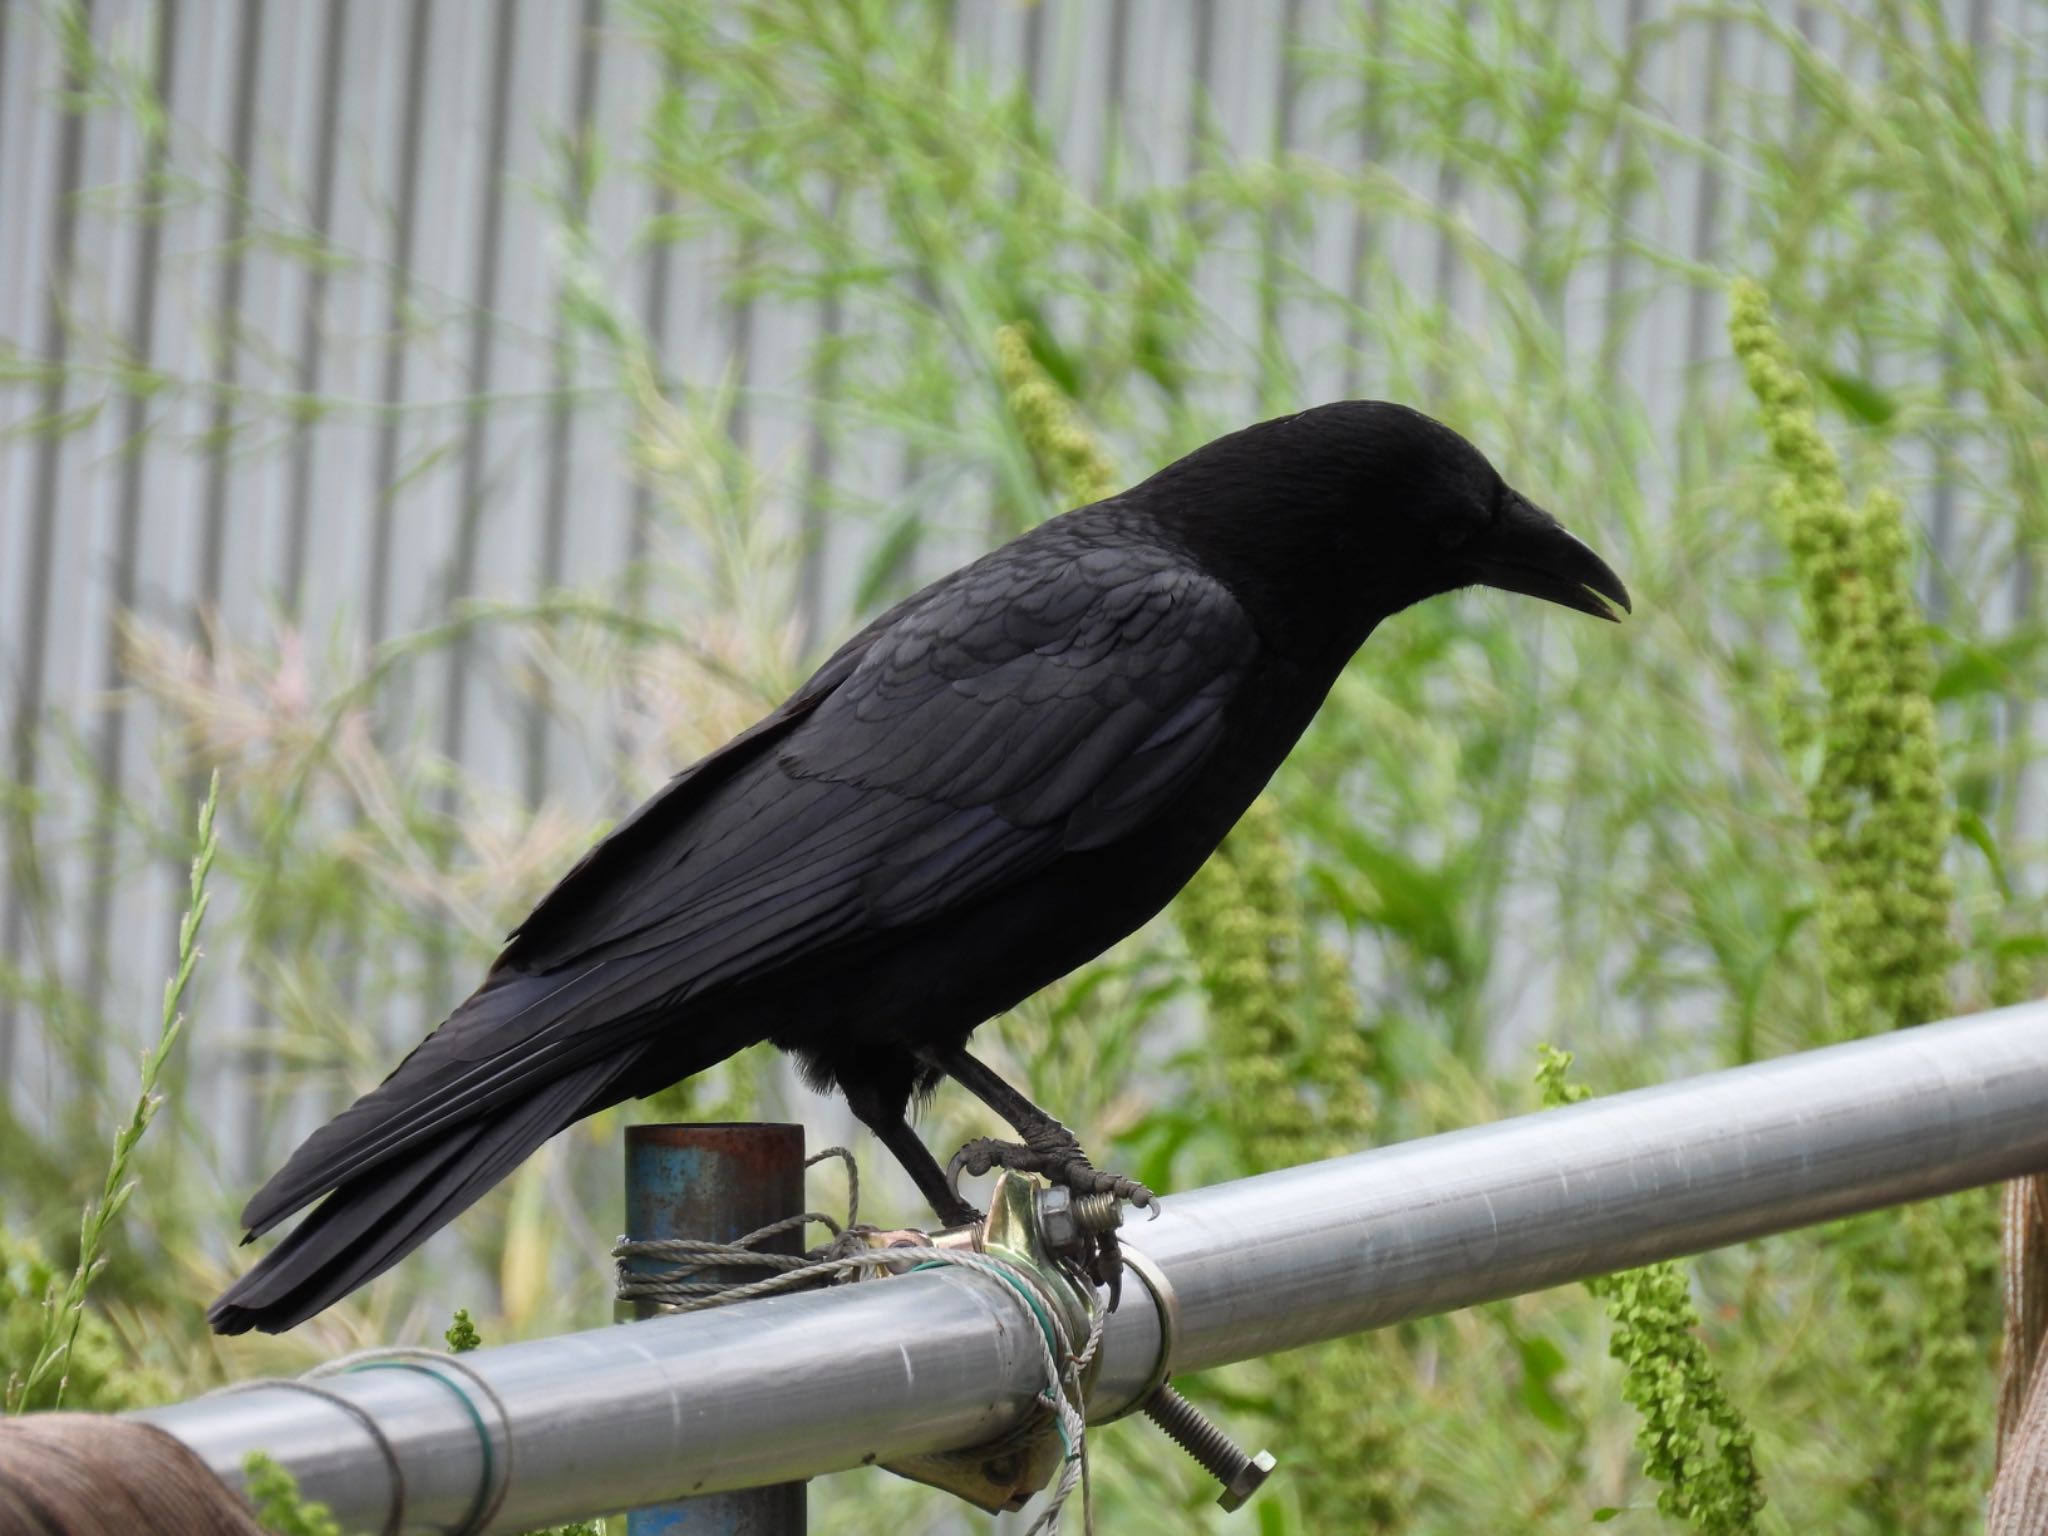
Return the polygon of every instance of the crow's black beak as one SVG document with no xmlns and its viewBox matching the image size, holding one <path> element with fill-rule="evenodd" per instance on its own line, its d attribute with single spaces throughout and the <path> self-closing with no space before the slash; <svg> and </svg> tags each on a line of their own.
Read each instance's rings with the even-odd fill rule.
<svg viewBox="0 0 2048 1536">
<path fill-rule="evenodd" d="M 1474 580 L 1494 588 L 1538 597 L 1611 621 L 1620 621 L 1611 604 L 1630 612 L 1630 598 L 1622 581 L 1592 549 L 1565 529 L 1552 515 L 1510 490 L 1497 523 L 1477 538 L 1469 560 Z"/>
</svg>

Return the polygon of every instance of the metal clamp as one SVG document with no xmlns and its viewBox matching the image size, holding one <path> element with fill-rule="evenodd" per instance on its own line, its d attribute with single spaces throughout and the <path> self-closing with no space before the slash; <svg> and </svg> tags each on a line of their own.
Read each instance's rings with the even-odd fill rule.
<svg viewBox="0 0 2048 1536">
<path fill-rule="evenodd" d="M 992 1191 L 989 1216 L 980 1227 L 955 1228 L 934 1239 L 913 1231 L 869 1232 L 867 1241 L 878 1248 L 938 1241 L 995 1254 L 1033 1272 L 1054 1297 L 1071 1300 L 1078 1313 L 1067 1321 L 1081 1332 L 1087 1328 L 1086 1303 L 1063 1262 L 1121 1223 L 1121 1202 L 1110 1196 L 1077 1197 L 1061 1186 L 1038 1190 L 1030 1180 L 1003 1173 Z M 1217 1503 L 1230 1512 L 1242 1507 L 1273 1471 L 1277 1461 L 1268 1450 L 1250 1454 L 1168 1382 L 1179 1333 L 1179 1308 L 1173 1286 L 1161 1267 L 1140 1249 L 1124 1247 L 1121 1261 L 1150 1294 L 1158 1320 L 1160 1347 L 1144 1386 L 1116 1417 L 1140 1411 L 1187 1452 L 1222 1485 Z M 1018 1509 L 1050 1480 L 1063 1453 L 1042 1418 L 996 1443 L 961 1452 L 935 1454 L 884 1464 L 887 1470 L 947 1490 L 990 1512 Z"/>
<path fill-rule="evenodd" d="M 1143 1385 L 1126 1406 L 1103 1422 L 1111 1422 L 1142 1410 L 1154 1393 L 1168 1382 L 1179 1334 L 1179 1306 L 1172 1284 L 1162 1268 L 1142 1250 L 1126 1245 L 1121 1254 L 1126 1271 L 1139 1279 L 1150 1294 L 1158 1320 L 1159 1346 L 1153 1366 Z"/>
<path fill-rule="evenodd" d="M 1066 1456 L 1054 1419 L 1042 1413 L 992 1444 L 883 1463 L 885 1470 L 948 1491 L 991 1513 L 1017 1510 L 1053 1480 Z M 1046 1238 L 1037 1189 L 1032 1179 L 1004 1170 L 990 1191 L 989 1214 L 979 1227 L 955 1228 L 925 1240 L 942 1246 L 967 1246 L 1029 1273 L 1061 1314 L 1061 1322 L 1072 1339 L 1086 1338 L 1092 1322 L 1093 1293 L 1078 1284 Z M 1099 1214 L 1067 1208 L 1065 1213 L 1075 1240 Z M 910 1233 L 874 1233 L 867 1240 L 885 1250 Z M 1082 1374 L 1084 1392 L 1100 1368 L 1099 1355 Z"/>
</svg>

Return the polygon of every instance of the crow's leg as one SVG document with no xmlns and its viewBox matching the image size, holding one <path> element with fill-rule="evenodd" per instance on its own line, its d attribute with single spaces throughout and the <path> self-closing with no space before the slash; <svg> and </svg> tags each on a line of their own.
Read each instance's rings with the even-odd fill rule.
<svg viewBox="0 0 2048 1536">
<path fill-rule="evenodd" d="M 898 1160 L 932 1208 L 943 1227 L 980 1222 L 982 1214 L 961 1197 L 943 1169 L 912 1128 L 907 1117 L 909 1090 L 907 1084 L 901 1093 L 884 1092 L 871 1082 L 843 1083 L 841 1087 L 854 1114 Z"/>
<path fill-rule="evenodd" d="M 955 1153 L 948 1170 L 949 1188 L 962 1170 L 977 1176 L 997 1167 L 1041 1175 L 1080 1194 L 1107 1193 L 1134 1204 L 1156 1209 L 1156 1199 L 1146 1185 L 1094 1168 L 1072 1132 L 961 1048 L 935 1058 L 937 1064 L 1014 1127 L 1022 1138 L 1021 1144 L 978 1137 Z M 1089 1268 L 1097 1282 L 1109 1288 L 1109 1308 L 1114 1311 L 1120 1298 L 1123 1263 L 1118 1239 L 1112 1230 L 1098 1234 Z"/>
</svg>

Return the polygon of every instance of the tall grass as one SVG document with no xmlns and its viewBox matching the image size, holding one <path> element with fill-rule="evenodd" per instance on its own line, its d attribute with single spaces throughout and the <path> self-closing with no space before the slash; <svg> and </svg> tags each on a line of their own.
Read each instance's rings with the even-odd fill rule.
<svg viewBox="0 0 2048 1536">
<path fill-rule="evenodd" d="M 854 621 L 960 557 L 1067 504 L 1112 463 L 1128 478 L 1255 413 L 1349 392 L 1413 400 L 1457 425 L 1624 571 L 1638 611 L 1618 632 L 1500 594 L 1471 593 L 1398 616 L 1377 633 L 1206 888 L 1212 905 L 1153 927 L 983 1037 L 1101 1153 L 1166 1191 L 1355 1139 L 1409 1136 L 1533 1107 L 1523 1064 L 1536 1037 L 1561 1040 L 1597 1092 L 1819 1043 L 1831 981 L 1816 913 L 1827 870 L 1804 850 L 1816 713 L 1762 442 L 1719 337 L 1726 275 L 1746 270 L 1766 289 L 1848 472 L 1898 486 L 1912 509 L 1902 567 L 1927 602 L 1939 773 L 1952 791 L 1957 1005 L 2036 990 L 2044 932 L 2029 700 L 2046 672 L 2035 560 L 2048 524 L 2047 172 L 2037 140 L 1995 103 L 2044 60 L 2023 38 L 1972 54 L 1921 0 L 1819 8 L 1810 32 L 1763 4 L 1685 8 L 1616 40 L 1595 6 L 1385 0 L 1287 57 L 1294 148 L 1247 154 L 1199 104 L 1182 126 L 1123 123 L 1098 168 L 1066 164 L 1058 121 L 946 45 L 941 7 L 902 0 L 636 0 L 616 30 L 672 80 L 640 142 L 580 151 L 577 181 L 644 178 L 662 211 L 647 239 L 729 241 L 729 300 L 833 313 L 796 391 L 676 385 L 634 301 L 604 285 L 581 193 L 560 206 L 566 337 L 631 423 L 619 460 L 648 486 L 653 529 L 639 565 L 599 588 L 466 606 L 364 654 L 293 623 L 211 635 L 132 625 L 123 672 L 162 717 L 165 782 L 220 767 L 220 914 L 264 1025 L 207 1019 L 207 1047 L 256 1065 L 246 1138 L 258 1148 L 375 1079 L 607 817 L 752 718 Z M 1599 1302 L 1573 1289 L 1435 1320 L 1209 1381 L 1213 1402 L 1300 1449 L 1262 1504 L 1262 1530 L 1575 1531 L 1605 1510 L 1624 1528 L 1663 1529 Z M 111 1264 L 89 1307 L 115 1349 L 183 1388 L 429 1327 L 461 1301 L 495 1338 L 600 1321 L 619 1113 L 564 1135 L 445 1240 L 288 1342 L 205 1343 L 196 1305 L 224 1276 L 237 1186 L 201 1123 L 152 1135 L 129 1231 L 153 1227 L 171 1262 Z M 1772 1495 L 1758 1530 L 1896 1531 L 1900 1513 L 1861 1492 L 1885 1467 L 1839 1265 L 1799 1235 L 1709 1257 L 1692 1270 L 1702 1345 L 1749 1416 Z M 0 1196 L 67 1265 L 114 1092 L 103 1062 L 121 1033 L 49 951 L 3 983 L 67 1043 L 51 1115 L 0 1126 Z M 530 803 L 442 760 L 431 710 L 453 647 L 582 744 L 590 790 Z M 1095 1470 L 1106 1529 L 1181 1532 L 1214 1520 L 1197 1477 L 1140 1423 L 1102 1434 Z M 818 1485 L 818 1525 L 836 1531 L 946 1529 L 939 1497 L 867 1475 Z M 660 1113 L 778 1115 L 796 1102 L 772 1065 L 749 1056 L 657 1106 Z M 204 385 L 135 375 L 81 343 L 63 364 L 10 349 L 0 381 L 34 392 L 57 366 L 110 401 Z M 836 455 L 757 457 L 733 418 L 777 410 L 815 416 Z M 1726 59 L 1709 128 L 1682 128 L 1665 98 Z M 110 785 L 111 821 L 166 849 L 150 793 Z M 107 68 L 86 111 L 150 114 L 146 85 Z M 1687 352 L 1653 353 L 1645 313 L 1682 304 Z M 924 1129 L 935 1144 L 980 1128 L 944 1093 Z M 57 855 L 49 789 L 13 797 Z M 89 760 L 82 723 L 51 720 L 51 751 Z M 167 175 L 195 199 L 227 194 L 176 157 Z M 321 403 L 249 398 L 238 408 L 282 421 Z M 1690 211 L 1739 209 L 1703 244 Z M 1064 421 L 1096 446 L 1046 452 Z"/>
<path fill-rule="evenodd" d="M 180 926 L 176 969 L 165 985 L 159 1032 L 154 1043 L 141 1054 L 137 1094 L 127 1121 L 117 1131 L 99 1195 L 84 1207 L 79 1230 L 77 1260 L 68 1283 L 59 1291 L 54 1286 L 41 1298 L 45 1321 L 25 1368 L 8 1372 L 4 1410 L 16 1414 L 30 1407 L 61 1408 L 86 1315 L 88 1293 L 107 1261 L 109 1241 L 139 1183 L 130 1170 L 140 1144 L 165 1100 L 159 1090 L 167 1064 L 186 1022 L 181 1006 L 200 955 L 198 937 L 210 900 L 205 886 L 220 847 L 213 824 L 221 790 L 217 770 L 196 818 L 197 849 L 190 870 L 188 907 Z M 17 1308 L 30 1298 L 18 1294 L 11 1300 Z"/>
</svg>

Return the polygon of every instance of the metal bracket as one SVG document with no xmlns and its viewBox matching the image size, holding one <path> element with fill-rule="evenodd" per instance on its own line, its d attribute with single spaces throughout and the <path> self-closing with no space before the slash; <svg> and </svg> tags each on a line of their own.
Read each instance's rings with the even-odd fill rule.
<svg viewBox="0 0 2048 1536">
<path fill-rule="evenodd" d="M 965 1247 L 995 1257 L 1030 1274 L 1060 1310 L 1062 1324 L 1074 1341 L 1088 1337 L 1095 1299 L 1070 1276 L 1045 1239 L 1040 1192 L 1034 1181 L 1006 1170 L 1000 1173 L 991 1191 L 988 1215 L 979 1227 L 961 1227 L 930 1235 L 910 1230 L 875 1232 L 867 1240 L 878 1248 L 924 1244 Z M 990 1513 L 1018 1510 L 1056 1476 L 1065 1454 L 1052 1417 L 1041 1413 L 996 1442 L 962 1451 L 931 1454 L 883 1464 L 886 1470 L 952 1493 Z M 1084 1371 L 1083 1388 L 1091 1386 L 1099 1366 L 1099 1358 Z"/>
<path fill-rule="evenodd" d="M 1040 1188 L 1035 1181 L 1004 1170 L 992 1190 L 989 1215 L 980 1226 L 965 1226 L 930 1235 L 911 1229 L 870 1232 L 866 1240 L 874 1247 L 955 1246 L 993 1255 L 1032 1274 L 1060 1308 L 1069 1338 L 1084 1338 L 1092 1322 L 1093 1289 L 1076 1278 L 1067 1262 L 1087 1250 L 1098 1234 L 1121 1223 L 1120 1203 L 1093 1196 L 1077 1201 L 1065 1188 Z M 1150 1296 L 1159 1320 L 1160 1346 L 1150 1377 L 1130 1405 L 1115 1417 L 1140 1411 L 1199 1462 L 1222 1486 L 1218 1501 L 1227 1511 L 1240 1508 L 1273 1470 L 1276 1460 L 1269 1452 L 1247 1453 L 1168 1383 L 1179 1326 L 1178 1300 L 1164 1270 L 1140 1250 L 1125 1247 L 1121 1260 Z M 1065 1453 L 1050 1416 L 1040 1414 L 1007 1436 L 984 1446 L 884 1463 L 885 1470 L 948 1491 L 991 1513 L 1018 1510 L 1055 1477 Z M 1099 1359 L 1084 1374 L 1084 1387 L 1092 1385 Z"/>
<path fill-rule="evenodd" d="M 1179 1331 L 1178 1301 L 1170 1281 L 1162 1268 L 1143 1251 L 1129 1246 L 1123 1246 L 1122 1257 L 1126 1272 L 1137 1277 L 1152 1298 L 1159 1328 L 1159 1348 L 1153 1367 L 1144 1384 L 1125 1407 L 1101 1422 L 1112 1422 L 1144 1409 L 1145 1405 L 1168 1380 Z"/>
</svg>

